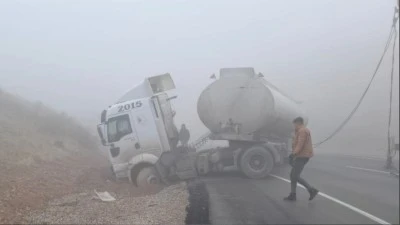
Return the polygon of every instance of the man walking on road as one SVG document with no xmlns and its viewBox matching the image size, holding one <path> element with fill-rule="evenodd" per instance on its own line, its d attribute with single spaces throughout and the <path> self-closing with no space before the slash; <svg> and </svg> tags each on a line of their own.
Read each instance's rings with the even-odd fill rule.
<svg viewBox="0 0 400 225">
<path fill-rule="evenodd" d="M 284 198 L 284 200 L 289 201 L 296 201 L 296 191 L 297 183 L 302 184 L 308 191 L 310 195 L 309 200 L 312 200 L 317 195 L 319 191 L 308 184 L 304 179 L 300 177 L 300 175 L 304 167 L 313 155 L 313 149 L 310 131 L 309 129 L 305 127 L 303 117 L 297 117 L 293 122 L 295 129 L 295 136 L 292 145 L 293 150 L 290 156 L 290 160 L 292 168 L 290 175 L 291 183 L 291 192 L 289 196 Z"/>
</svg>

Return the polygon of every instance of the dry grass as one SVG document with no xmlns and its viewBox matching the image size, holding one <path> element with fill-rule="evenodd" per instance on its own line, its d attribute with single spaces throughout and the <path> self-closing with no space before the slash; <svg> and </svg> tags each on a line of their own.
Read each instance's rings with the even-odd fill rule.
<svg viewBox="0 0 400 225">
<path fill-rule="evenodd" d="M 0 92 L 0 162 L 9 166 L 25 164 L 29 165 L 36 159 L 47 161 L 62 157 L 79 152 L 95 151 L 97 149 L 96 138 L 87 131 L 71 117 L 64 113 L 59 113 L 45 106 L 41 102 L 32 103 L 20 98 L 4 92 Z"/>
<path fill-rule="evenodd" d="M 57 112 L 39 102 L 33 103 L 0 90 L 0 170 L 3 171 L 0 176 L 0 223 L 19 223 L 26 212 L 33 209 L 37 209 L 45 205 L 48 200 L 74 191 L 87 183 L 83 182 L 77 185 L 77 181 L 81 180 L 83 176 L 93 169 L 100 173 L 101 169 L 107 166 L 107 161 L 101 157 L 97 148 L 97 140 L 77 122 L 66 114 Z M 94 185 L 97 186 L 107 179 L 97 179 Z"/>
</svg>

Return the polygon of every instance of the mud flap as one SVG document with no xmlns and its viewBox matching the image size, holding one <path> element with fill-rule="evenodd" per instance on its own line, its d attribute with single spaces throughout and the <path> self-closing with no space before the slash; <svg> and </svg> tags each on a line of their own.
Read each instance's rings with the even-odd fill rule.
<svg viewBox="0 0 400 225">
<path fill-rule="evenodd" d="M 176 160 L 177 160 L 177 156 L 174 153 L 170 152 L 163 152 L 156 163 L 155 164 L 155 169 L 159 176 L 161 181 L 166 185 L 170 185 L 172 181 L 169 178 L 170 172 L 170 168 L 174 165 Z"/>
<path fill-rule="evenodd" d="M 186 180 L 194 178 L 198 176 L 196 166 L 196 162 L 197 154 L 195 153 L 187 153 L 189 154 L 182 155 L 182 157 L 178 160 L 176 162 L 176 174 L 180 180 Z"/>
<path fill-rule="evenodd" d="M 164 184 L 169 185 L 175 182 L 182 180 L 186 180 L 191 179 L 197 177 L 197 172 L 195 164 L 197 155 L 196 153 L 187 153 L 179 152 L 181 153 L 167 152 L 163 152 L 158 160 L 155 164 L 155 168 L 161 180 Z"/>
</svg>

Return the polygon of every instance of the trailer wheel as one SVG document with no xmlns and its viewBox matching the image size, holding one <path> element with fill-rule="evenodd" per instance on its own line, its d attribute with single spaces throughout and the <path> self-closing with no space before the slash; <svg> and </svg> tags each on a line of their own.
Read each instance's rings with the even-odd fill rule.
<svg viewBox="0 0 400 225">
<path fill-rule="evenodd" d="M 249 178 L 256 179 L 260 179 L 265 177 L 269 175 L 273 168 L 274 164 L 273 155 L 269 151 L 264 148 L 260 146 L 254 146 L 244 151 L 243 155 L 239 158 L 241 171 Z"/>
<path fill-rule="evenodd" d="M 140 170 L 136 178 L 136 183 L 138 187 L 145 188 L 152 188 L 150 187 L 158 188 L 161 184 L 160 180 L 154 168 L 155 167 L 149 166 L 147 167 L 145 167 Z"/>
</svg>

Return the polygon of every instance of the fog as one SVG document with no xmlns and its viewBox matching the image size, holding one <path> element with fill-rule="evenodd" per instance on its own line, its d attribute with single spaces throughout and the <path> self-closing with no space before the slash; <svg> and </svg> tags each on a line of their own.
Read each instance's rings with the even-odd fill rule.
<svg viewBox="0 0 400 225">
<path fill-rule="evenodd" d="M 274 1 L 270 0 L 236 1 L 232 0 L 204 1 L 26 1 L 0 1 L 0 88 L 34 101 L 39 100 L 48 105 L 76 117 L 85 124 L 94 128 L 100 117 L 100 112 L 145 77 L 169 72 L 176 82 L 178 98 L 173 102 L 177 113 L 177 124 L 186 123 L 194 138 L 204 133 L 206 129 L 198 118 L 196 110 L 197 97 L 212 80 L 208 77 L 223 67 L 250 66 L 263 73 L 266 79 L 297 100 L 302 101 L 309 114 L 309 124 L 315 142 L 327 137 L 351 111 L 367 85 L 381 55 L 391 26 L 395 0 L 334 0 Z M 386 146 L 391 59 L 390 49 L 364 101 L 353 118 L 342 131 L 318 151 L 383 154 Z M 393 109 L 393 134 L 398 138 L 399 110 L 399 65 L 397 44 L 395 71 Z"/>
</svg>

